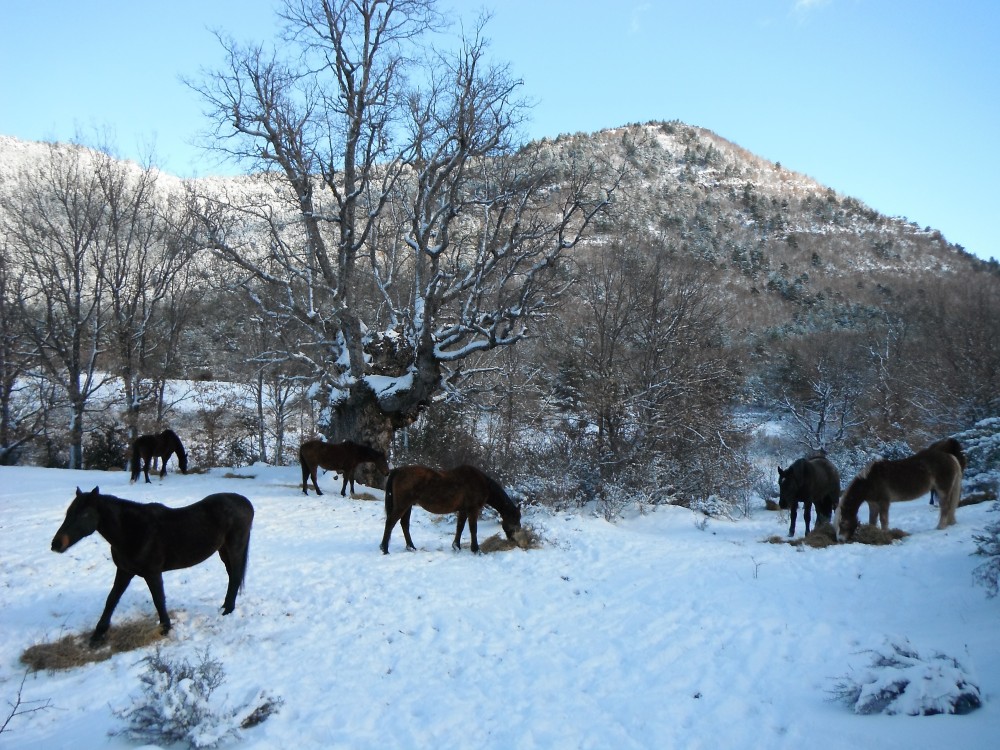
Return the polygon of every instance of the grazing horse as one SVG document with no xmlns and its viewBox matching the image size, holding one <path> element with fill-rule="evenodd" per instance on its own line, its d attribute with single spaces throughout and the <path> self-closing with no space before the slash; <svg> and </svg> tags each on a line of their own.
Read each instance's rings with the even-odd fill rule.
<svg viewBox="0 0 1000 750">
<path fill-rule="evenodd" d="M 254 514 L 253 506 L 246 497 L 233 493 L 217 493 L 189 506 L 173 509 L 158 503 L 142 504 L 101 493 L 96 486 L 91 492 L 83 493 L 77 488 L 75 497 L 67 511 L 65 519 L 52 540 L 51 550 L 61 553 L 83 538 L 96 531 L 108 541 L 117 572 L 103 612 L 90 639 L 92 647 L 100 644 L 108 631 L 113 611 L 134 576 L 138 575 L 146 581 L 159 617 L 162 634 L 168 634 L 171 625 L 166 606 L 162 577 L 163 571 L 192 567 L 218 552 L 228 572 L 229 582 L 221 614 L 226 615 L 233 611 L 238 590 L 242 587 L 247 566 L 251 528 Z"/>
<path fill-rule="evenodd" d="M 786 471 L 778 467 L 779 481 L 779 508 L 790 510 L 791 518 L 788 536 L 794 536 L 795 532 L 798 503 L 803 502 L 806 536 L 810 531 L 811 509 L 815 504 L 817 513 L 817 523 L 823 521 L 830 522 L 840 495 L 840 479 L 838 470 L 827 458 L 818 455 L 796 459 Z"/>
<path fill-rule="evenodd" d="M 912 500 L 933 491 L 941 498 L 938 530 L 955 523 L 955 512 L 961 495 L 962 465 L 953 454 L 941 450 L 925 449 L 907 458 L 876 461 L 856 476 L 843 495 L 837 509 L 835 523 L 838 541 L 850 541 L 858 526 L 858 513 L 861 503 L 867 501 L 869 506 L 869 523 L 874 526 L 877 518 L 883 530 L 888 530 L 888 515 L 890 502 Z"/>
<path fill-rule="evenodd" d="M 355 471 L 358 465 L 365 463 L 373 463 L 380 472 L 388 475 L 389 469 L 385 453 L 371 447 L 347 441 L 333 444 L 314 438 L 301 444 L 299 454 L 302 473 L 302 487 L 304 495 L 308 495 L 308 481 L 310 476 L 317 495 L 323 495 L 317 484 L 317 469 L 338 471 L 343 477 L 342 496 L 346 496 L 346 489 L 349 481 L 352 494 L 355 490 L 354 483 Z"/>
<path fill-rule="evenodd" d="M 434 514 L 457 513 L 456 533 L 452 545 L 456 551 L 461 549 L 460 540 L 467 520 L 469 526 L 472 552 L 478 553 L 477 527 L 480 511 L 484 505 L 489 505 L 500 514 L 502 527 L 508 539 L 512 539 L 515 532 L 520 529 L 521 510 L 510 498 L 500 484 L 476 468 L 465 465 L 446 471 L 438 471 L 424 466 L 412 465 L 393 469 L 387 480 L 385 492 L 386 524 L 380 548 L 384 554 L 388 554 L 390 536 L 395 524 L 399 521 L 408 550 L 416 550 L 408 530 L 412 507 L 417 505 Z"/>
<path fill-rule="evenodd" d="M 955 437 L 949 437 L 935 442 L 928 446 L 923 450 L 940 450 L 954 455 L 958 460 L 963 472 L 967 468 L 968 460 L 960 443 Z M 935 505 L 935 494 L 932 490 L 930 494 L 930 505 Z"/>
<path fill-rule="evenodd" d="M 182 474 L 187 474 L 187 455 L 179 438 L 174 431 L 167 429 L 157 435 L 149 434 L 140 436 L 133 444 L 131 460 L 131 483 L 136 482 L 141 471 L 145 474 L 145 483 L 150 483 L 149 474 L 150 464 L 158 457 L 161 461 L 160 479 L 166 475 L 166 464 L 172 454 L 176 454 L 178 465 Z"/>
</svg>

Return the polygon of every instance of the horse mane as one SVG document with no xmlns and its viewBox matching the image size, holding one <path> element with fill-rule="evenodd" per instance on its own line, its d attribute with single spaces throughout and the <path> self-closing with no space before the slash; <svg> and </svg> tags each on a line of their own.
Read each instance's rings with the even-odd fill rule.
<svg viewBox="0 0 1000 750">
<path fill-rule="evenodd" d="M 502 517 L 506 518 L 519 512 L 517 504 L 513 502 L 501 484 L 488 475 L 481 473 L 486 482 L 490 490 L 488 504 L 500 513 Z"/>
</svg>

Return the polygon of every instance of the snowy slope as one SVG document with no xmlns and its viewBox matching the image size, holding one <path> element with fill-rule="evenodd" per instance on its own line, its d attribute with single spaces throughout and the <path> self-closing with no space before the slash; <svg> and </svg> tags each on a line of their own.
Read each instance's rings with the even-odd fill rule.
<svg viewBox="0 0 1000 750">
<path fill-rule="evenodd" d="M 477 556 L 450 551 L 451 524 L 415 509 L 412 528 L 418 552 L 406 553 L 397 528 L 387 557 L 378 552 L 384 517 L 380 491 L 370 490 L 370 499 L 341 499 L 330 474 L 320 479 L 329 495 L 303 497 L 297 467 L 239 469 L 254 478 L 226 478 L 222 469 L 200 476 L 175 474 L 160 482 L 130 486 L 124 473 L 0 467 L 0 700 L 13 701 L 24 671 L 17 659 L 27 645 L 92 630 L 115 574 L 106 542 L 95 534 L 59 556 L 48 547 L 77 486 L 137 500 L 183 505 L 219 490 L 246 494 L 256 507 L 249 577 L 232 616 L 219 616 L 226 575 L 217 557 L 193 569 L 165 574 L 165 588 L 175 628 L 164 642 L 164 655 L 192 659 L 207 649 L 224 664 L 227 680 L 220 689 L 234 705 L 246 702 L 262 688 L 285 701 L 279 712 L 235 743 L 242 748 L 805 748 L 989 748 L 1000 738 L 1000 647 L 996 646 L 1000 600 L 989 600 L 970 574 L 977 564 L 971 535 L 993 519 L 986 504 L 959 509 L 957 527 L 936 531 L 936 512 L 922 500 L 893 506 L 891 522 L 913 535 L 892 547 L 840 546 L 819 551 L 761 542 L 788 529 L 786 518 L 759 509 L 750 520 L 709 522 L 687 510 L 666 506 L 612 525 L 595 515 L 528 512 L 526 519 L 544 539 L 544 548 Z M 134 743 L 107 733 L 123 726 L 113 713 L 139 692 L 142 651 L 70 671 L 32 674 L 25 682 L 22 700 L 51 700 L 49 709 L 16 717 L 0 738 L 0 748 L 135 747 Z M 880 646 L 887 636 L 906 636 L 916 649 L 953 655 L 973 670 L 983 691 L 984 707 L 966 716 L 858 716 L 829 698 L 835 680 L 868 664 L 865 650 Z M 114 621 L 155 616 L 147 589 L 137 579 L 121 601 Z M 480 526 L 480 542 L 498 529 L 491 517 Z"/>
</svg>

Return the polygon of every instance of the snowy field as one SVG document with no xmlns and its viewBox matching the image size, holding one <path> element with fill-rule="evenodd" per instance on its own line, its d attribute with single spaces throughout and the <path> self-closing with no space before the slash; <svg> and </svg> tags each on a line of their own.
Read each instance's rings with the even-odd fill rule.
<svg viewBox="0 0 1000 750">
<path fill-rule="evenodd" d="M 207 650 L 226 670 L 217 698 L 239 706 L 263 690 L 284 700 L 279 712 L 228 744 L 244 748 L 790 748 L 995 748 L 1000 737 L 1000 602 L 973 583 L 973 534 L 994 518 L 987 504 L 958 509 L 958 526 L 937 532 L 937 513 L 924 499 L 892 506 L 891 524 L 913 535 L 890 547 L 843 545 L 821 550 L 762 542 L 787 531 L 787 515 L 757 509 L 750 520 L 708 520 L 684 509 L 667 506 L 611 524 L 596 514 L 527 511 L 525 519 L 543 539 L 543 548 L 480 555 L 451 552 L 452 523 L 414 509 L 412 531 L 418 552 L 406 552 L 397 527 L 388 557 L 378 551 L 384 520 L 381 491 L 343 500 L 332 474 L 320 477 L 326 496 L 301 495 L 298 467 L 251 467 L 227 479 L 225 470 L 181 477 L 172 463 L 166 480 L 130 486 L 126 473 L 0 467 L 0 696 L 6 716 L 25 672 L 18 658 L 26 646 L 94 628 L 114 576 L 108 545 L 96 533 L 60 556 L 48 549 L 77 486 L 140 501 L 182 506 L 213 492 L 234 491 L 249 496 L 256 509 L 248 579 L 232 616 L 219 615 L 227 579 L 219 558 L 163 576 L 174 629 L 162 643 L 164 657 L 194 660 Z M 47 709 L 15 717 L 0 738 L 2 748 L 129 748 L 137 743 L 108 733 L 124 726 L 115 714 L 139 694 L 147 649 L 68 671 L 29 674 L 20 700 L 50 702 Z M 982 687 L 983 707 L 965 716 L 860 716 L 830 698 L 837 678 L 861 672 L 887 637 L 905 636 L 918 651 L 956 656 Z M 113 622 L 156 616 L 145 584 L 137 578 L 120 603 Z M 480 542 L 499 530 L 491 513 L 480 526 Z"/>
</svg>

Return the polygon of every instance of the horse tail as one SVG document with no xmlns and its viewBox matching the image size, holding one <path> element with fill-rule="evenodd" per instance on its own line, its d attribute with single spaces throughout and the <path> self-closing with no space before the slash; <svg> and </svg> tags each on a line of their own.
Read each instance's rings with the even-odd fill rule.
<svg viewBox="0 0 1000 750">
<path fill-rule="evenodd" d="M 393 494 L 393 486 L 395 477 L 397 473 L 398 469 L 394 469 L 389 472 L 386 481 L 384 494 L 385 500 L 385 510 L 388 518 L 391 514 L 394 503 Z"/>
<path fill-rule="evenodd" d="M 243 553 L 242 568 L 242 575 L 239 584 L 239 591 L 242 592 L 245 586 L 245 582 L 249 565 L 250 537 L 249 532 Z"/>
<path fill-rule="evenodd" d="M 252 504 L 245 498 L 243 498 L 248 506 L 249 516 L 247 521 L 246 538 L 243 548 L 242 561 L 242 572 L 239 584 L 239 591 L 242 592 L 244 588 L 249 565 L 251 533 L 253 524 L 254 512 Z"/>
<path fill-rule="evenodd" d="M 130 473 L 130 480 L 133 482 L 137 480 L 140 472 L 140 459 L 138 447 L 138 440 L 133 443 L 129 465 Z"/>
<path fill-rule="evenodd" d="M 305 490 L 309 476 L 309 468 L 307 460 L 304 455 L 303 449 L 304 445 L 300 445 L 299 452 L 298 451 L 302 475 L 303 489 Z"/>
</svg>

